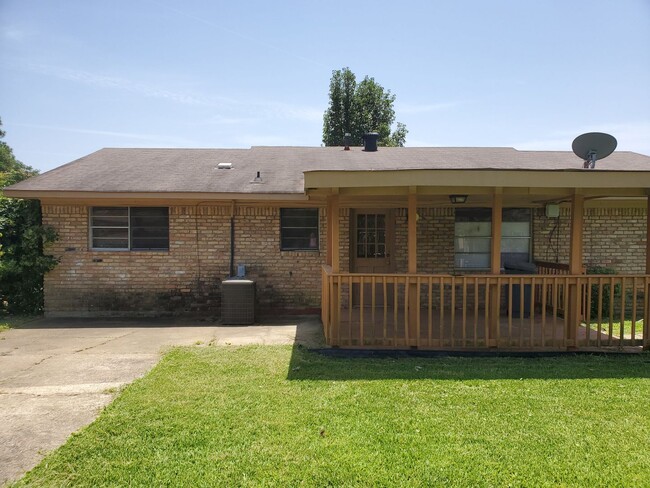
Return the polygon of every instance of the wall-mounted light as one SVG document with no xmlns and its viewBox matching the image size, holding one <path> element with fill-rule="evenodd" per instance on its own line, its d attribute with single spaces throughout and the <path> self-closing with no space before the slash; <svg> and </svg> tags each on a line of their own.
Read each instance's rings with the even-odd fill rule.
<svg viewBox="0 0 650 488">
<path fill-rule="evenodd" d="M 462 204 L 466 203 L 468 196 L 469 195 L 449 195 L 450 202 L 453 204 Z"/>
</svg>

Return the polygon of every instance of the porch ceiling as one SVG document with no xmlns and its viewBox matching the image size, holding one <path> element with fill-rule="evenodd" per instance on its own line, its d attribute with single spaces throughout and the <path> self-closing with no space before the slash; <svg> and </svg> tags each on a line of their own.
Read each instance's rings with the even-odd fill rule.
<svg viewBox="0 0 650 488">
<path fill-rule="evenodd" d="M 367 195 L 348 193 L 339 195 L 339 203 L 341 207 L 360 208 L 401 208 L 406 207 L 407 195 Z M 441 195 L 425 195 L 418 194 L 417 201 L 417 207 L 452 207 L 456 208 L 469 207 L 492 207 L 492 194 L 478 194 L 466 193 L 468 197 L 465 204 L 450 204 L 449 194 Z M 548 203 L 557 203 L 563 206 L 570 207 L 571 194 L 567 192 L 563 194 L 518 195 L 503 195 L 503 207 L 541 207 Z M 638 208 L 645 208 L 647 204 L 647 198 L 639 197 L 606 197 L 602 198 L 588 197 L 585 201 L 585 207 L 590 208 L 613 207 Z M 311 194 L 313 201 L 318 200 L 317 195 Z"/>
</svg>

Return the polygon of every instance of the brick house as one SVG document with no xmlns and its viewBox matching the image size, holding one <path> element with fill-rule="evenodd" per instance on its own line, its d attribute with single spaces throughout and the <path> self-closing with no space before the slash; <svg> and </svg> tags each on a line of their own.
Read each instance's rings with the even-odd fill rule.
<svg viewBox="0 0 650 488">
<path fill-rule="evenodd" d="M 258 311 L 262 314 L 321 312 L 328 343 L 345 347 L 518 347 L 549 348 L 602 346 L 603 341 L 620 346 L 647 345 L 648 244 L 647 208 L 650 179 L 650 156 L 620 151 L 587 170 L 571 151 L 520 151 L 510 148 L 380 148 L 376 152 L 358 147 L 254 147 L 250 149 L 104 149 L 5 189 L 6 196 L 40 199 L 44 223 L 57 229 L 60 238 L 47 250 L 61 260 L 45 279 L 45 309 L 48 316 L 219 314 L 221 283 L 243 263 L 247 276 L 256 282 Z M 593 333 L 585 325 L 599 318 L 586 313 L 609 286 L 626 289 L 607 313 L 633 313 L 637 330 L 616 336 L 602 322 L 615 328 L 617 317 L 601 317 Z M 585 268 L 607 268 L 616 274 L 605 278 L 583 274 Z M 538 262 L 533 274 L 521 274 L 520 263 Z M 540 324 L 553 321 L 552 341 Z"/>
</svg>

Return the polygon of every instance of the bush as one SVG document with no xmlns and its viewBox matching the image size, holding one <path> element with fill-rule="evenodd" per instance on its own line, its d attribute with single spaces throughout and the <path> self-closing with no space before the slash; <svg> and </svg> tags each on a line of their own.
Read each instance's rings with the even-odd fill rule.
<svg viewBox="0 0 650 488">
<path fill-rule="evenodd" d="M 53 229 L 42 226 L 40 203 L 35 200 L 22 200 L 4 197 L 0 190 L 0 313 L 36 314 L 43 311 L 43 275 L 57 264 L 55 257 L 42 254 L 44 245 L 55 240 L 57 236 Z M 15 159 L 11 148 L 0 140 L 0 189 L 35 175 L 37 171 Z M 0 139 L 5 135 L 0 128 Z"/>
<path fill-rule="evenodd" d="M 611 285 L 607 284 L 603 284 L 602 289 L 602 304 L 600 312 L 603 319 L 608 319 L 610 312 L 615 312 L 610 309 L 610 291 Z M 591 285 L 591 298 L 590 311 L 592 321 L 598 317 L 599 289 L 599 285 Z M 587 269 L 587 274 L 596 275 L 611 275 L 616 274 L 616 270 L 610 268 L 594 266 Z M 620 303 L 621 291 L 621 285 L 617 283 L 614 287 L 614 308 Z"/>
</svg>

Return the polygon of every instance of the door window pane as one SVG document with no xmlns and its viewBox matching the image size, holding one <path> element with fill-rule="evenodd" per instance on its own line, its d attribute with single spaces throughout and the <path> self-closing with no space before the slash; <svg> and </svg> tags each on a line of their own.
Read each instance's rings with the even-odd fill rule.
<svg viewBox="0 0 650 488">
<path fill-rule="evenodd" d="M 386 254 L 386 219 L 384 214 L 358 214 L 356 220 L 357 226 L 356 233 L 357 245 L 357 258 L 383 258 Z"/>
</svg>

